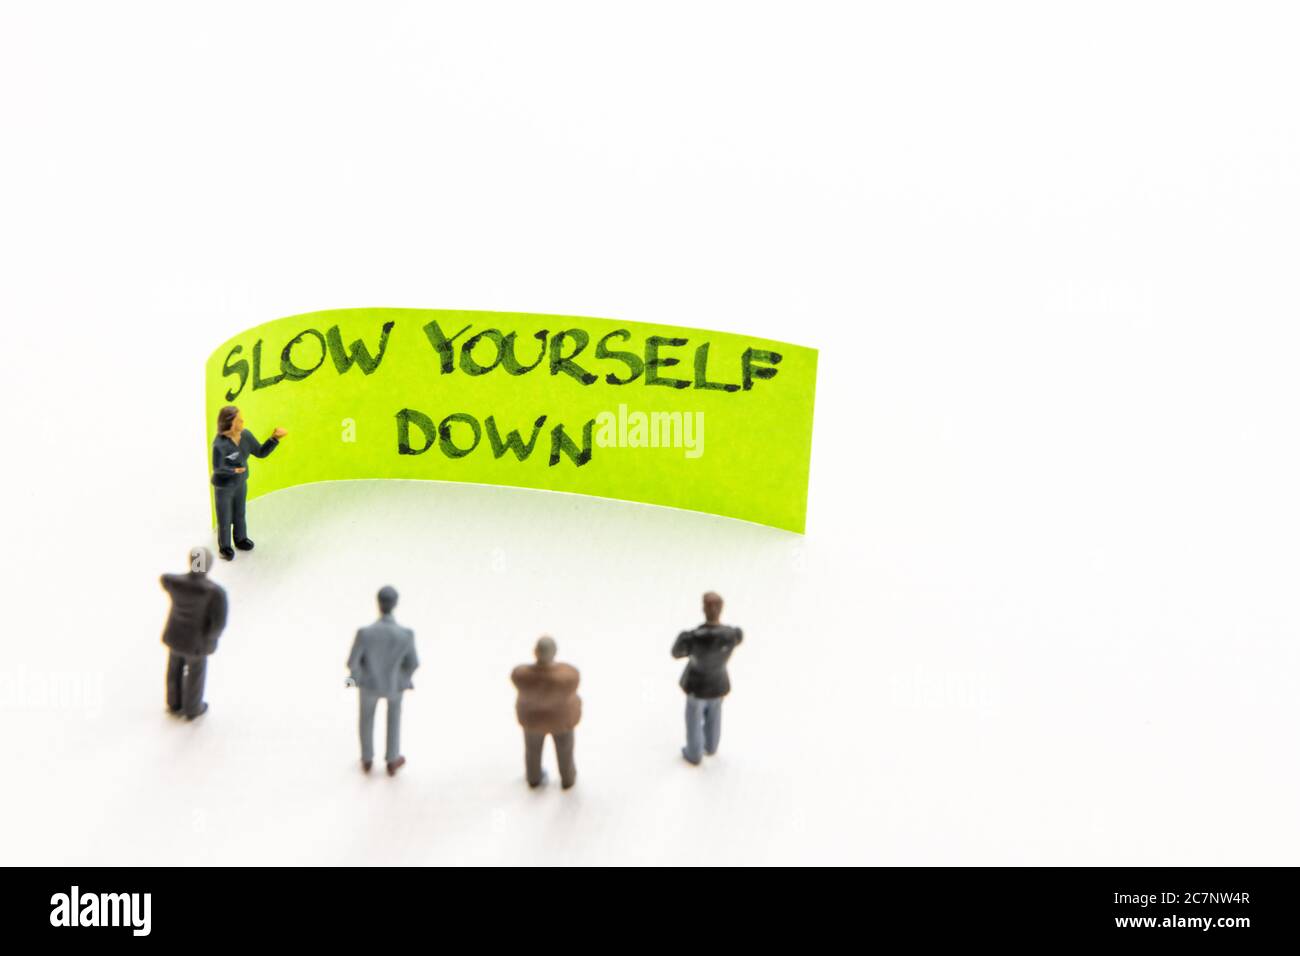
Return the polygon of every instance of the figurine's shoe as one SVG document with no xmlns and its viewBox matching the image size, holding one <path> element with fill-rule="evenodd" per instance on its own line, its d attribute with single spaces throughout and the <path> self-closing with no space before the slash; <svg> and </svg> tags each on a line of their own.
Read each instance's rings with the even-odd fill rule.
<svg viewBox="0 0 1300 956">
<path fill-rule="evenodd" d="M 704 749 L 704 753 L 709 756 L 715 755 L 717 752 L 717 748 L 712 749 Z"/>
<path fill-rule="evenodd" d="M 166 713 L 174 717 L 179 717 L 183 715 L 181 708 L 176 708 L 166 707 Z"/>
<path fill-rule="evenodd" d="M 363 772 L 368 773 L 371 771 L 373 764 L 373 760 L 362 760 L 361 763 Z"/>
<path fill-rule="evenodd" d="M 219 554 L 222 559 L 228 561 L 232 560 L 235 556 L 234 550 L 229 548 L 219 548 Z"/>
<path fill-rule="evenodd" d="M 548 783 L 549 777 L 548 772 L 543 769 L 540 776 L 536 782 L 528 781 L 530 787 L 533 788 L 544 786 Z"/>
<path fill-rule="evenodd" d="M 254 542 L 250 539 L 244 538 L 246 539 L 235 540 L 234 543 L 235 548 L 244 551 L 250 551 L 254 549 Z"/>
<path fill-rule="evenodd" d="M 567 781 L 562 781 L 562 789 L 565 790 L 571 789 L 576 783 L 576 773 L 575 776 Z"/>
<path fill-rule="evenodd" d="M 406 764 L 406 759 L 404 756 L 400 756 L 395 760 L 387 762 L 387 771 L 389 776 L 395 776 L 397 771 Z"/>
<path fill-rule="evenodd" d="M 701 763 L 701 759 L 692 759 L 687 752 L 686 748 L 682 748 L 681 752 L 684 759 L 691 764 L 697 766 Z"/>
<path fill-rule="evenodd" d="M 204 702 L 196 713 L 192 714 L 185 714 L 186 719 L 192 721 L 204 715 L 208 711 L 209 707 L 208 703 Z"/>
</svg>

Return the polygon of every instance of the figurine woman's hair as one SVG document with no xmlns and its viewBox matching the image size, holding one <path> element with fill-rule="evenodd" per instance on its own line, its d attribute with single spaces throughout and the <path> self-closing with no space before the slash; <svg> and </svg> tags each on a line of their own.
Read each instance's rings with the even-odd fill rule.
<svg viewBox="0 0 1300 956">
<path fill-rule="evenodd" d="M 233 405 L 229 405 L 222 408 L 219 412 L 217 420 L 217 430 L 218 434 L 224 434 L 230 429 L 236 417 L 239 413 L 238 407 Z"/>
</svg>

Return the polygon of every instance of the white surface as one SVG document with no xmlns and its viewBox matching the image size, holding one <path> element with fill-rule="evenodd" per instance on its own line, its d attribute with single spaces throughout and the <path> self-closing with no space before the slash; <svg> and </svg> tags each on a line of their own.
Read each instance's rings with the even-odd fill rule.
<svg viewBox="0 0 1300 956">
<path fill-rule="evenodd" d="M 6 4 L 0 25 L 0 247 L 5 389 L 4 653 L 0 659 L 1 844 L 5 863 L 489 862 L 1296 863 L 1297 665 L 1296 223 L 1300 220 L 1294 16 L 1286 6 L 1157 4 L 1019 5 L 576 5 L 228 4 Z M 747 331 L 822 349 L 807 538 L 715 518 L 605 501 L 470 486 L 343 484 L 287 491 L 249 505 L 256 553 L 218 571 L 233 600 L 231 624 L 210 669 L 211 714 L 190 726 L 162 714 L 161 571 L 176 570 L 206 527 L 202 361 L 230 333 L 291 312 L 363 304 L 566 312 Z M 356 771 L 353 693 L 341 687 L 349 642 L 382 583 L 397 585 L 424 662 L 405 714 L 406 771 L 394 781 Z M 507 673 L 545 630 L 584 675 L 576 791 L 527 792 Z M 668 648 L 708 587 L 727 597 L 726 619 L 745 627 L 719 756 L 697 771 L 680 762 L 681 698 Z"/>
</svg>

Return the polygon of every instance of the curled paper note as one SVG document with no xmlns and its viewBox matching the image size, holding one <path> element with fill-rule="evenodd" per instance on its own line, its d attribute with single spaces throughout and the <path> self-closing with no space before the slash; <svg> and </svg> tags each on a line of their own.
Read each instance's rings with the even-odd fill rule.
<svg viewBox="0 0 1300 956">
<path fill-rule="evenodd" d="M 729 333 L 577 316 L 472 311 L 366 308 L 315 312 L 271 321 L 235 336 L 211 354 L 206 367 L 207 439 L 212 441 L 220 408 L 237 404 L 252 431 L 263 441 L 277 425 L 290 434 L 249 484 L 250 498 L 292 485 L 331 480 L 391 478 L 473 482 L 577 493 L 701 511 L 804 532 L 817 359 L 814 349 Z"/>
</svg>

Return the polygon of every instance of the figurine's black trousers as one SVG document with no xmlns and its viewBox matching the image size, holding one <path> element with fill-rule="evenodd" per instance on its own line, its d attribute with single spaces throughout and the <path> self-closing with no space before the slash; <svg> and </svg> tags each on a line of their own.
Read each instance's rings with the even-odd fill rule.
<svg viewBox="0 0 1300 956">
<path fill-rule="evenodd" d="M 239 480 L 228 486 L 215 488 L 215 497 L 218 522 L 218 547 L 224 550 L 232 550 L 231 535 L 233 526 L 233 537 L 235 541 L 243 541 L 248 537 L 245 520 L 245 507 L 247 496 L 247 480 Z"/>
<path fill-rule="evenodd" d="M 197 715 L 202 706 L 206 666 L 206 656 L 186 656 L 171 650 L 168 659 L 166 681 L 166 691 L 167 707 L 173 711 L 179 711 L 188 717 Z"/>
<path fill-rule="evenodd" d="M 576 779 L 576 770 L 574 758 L 574 731 L 552 734 L 562 786 L 572 787 Z M 542 753 L 546 734 L 524 730 L 526 778 L 530 786 L 538 786 L 542 779 Z"/>
</svg>

